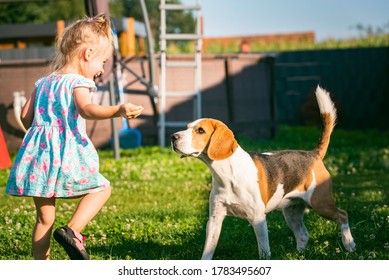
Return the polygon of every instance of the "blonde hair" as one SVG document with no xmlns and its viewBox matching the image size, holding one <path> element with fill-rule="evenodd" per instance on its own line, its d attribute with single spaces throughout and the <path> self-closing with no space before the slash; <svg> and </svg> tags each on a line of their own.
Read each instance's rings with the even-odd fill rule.
<svg viewBox="0 0 389 280">
<path fill-rule="evenodd" d="M 76 21 L 65 29 L 61 38 L 57 38 L 57 54 L 52 62 L 52 66 L 56 71 L 62 68 L 76 56 L 80 55 L 75 53 L 82 46 L 89 44 L 98 45 L 100 38 L 106 39 L 113 46 L 113 37 L 109 19 L 103 14 L 101 14 L 91 18 L 88 17 L 84 19 Z"/>
</svg>

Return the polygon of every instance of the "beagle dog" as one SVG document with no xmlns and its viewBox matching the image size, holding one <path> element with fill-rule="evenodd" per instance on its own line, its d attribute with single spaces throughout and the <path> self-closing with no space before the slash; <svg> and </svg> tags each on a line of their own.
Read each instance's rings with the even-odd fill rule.
<svg viewBox="0 0 389 280">
<path fill-rule="evenodd" d="M 171 142 L 173 150 L 184 157 L 189 156 L 201 159 L 208 167 L 212 175 L 212 187 L 209 204 L 209 218 L 206 229 L 206 239 L 202 259 L 212 259 L 219 237 L 224 218 L 229 215 L 247 219 L 254 228 L 258 245 L 259 254 L 260 258 L 270 258 L 270 251 L 266 218 L 266 214 L 275 209 L 282 210 L 283 214 L 288 225 L 294 234 L 299 252 L 304 250 L 309 239 L 309 234 L 304 224 L 303 217 L 307 207 L 312 208 L 318 215 L 335 222 L 339 225 L 344 247 L 350 252 L 354 250 L 355 246 L 348 222 L 348 216 L 346 212 L 336 207 L 332 192 L 332 186 L 331 177 L 322 161 L 329 145 L 330 137 L 336 122 L 336 109 L 327 92 L 318 86 L 316 90 L 316 96 L 323 122 L 320 140 L 316 147 L 312 151 L 294 150 L 286 150 L 263 153 L 254 152 L 248 153 L 241 148 L 235 139 L 232 131 L 220 121 L 212 119 L 199 119 L 189 124 L 187 129 L 176 133 L 171 136 Z"/>
</svg>

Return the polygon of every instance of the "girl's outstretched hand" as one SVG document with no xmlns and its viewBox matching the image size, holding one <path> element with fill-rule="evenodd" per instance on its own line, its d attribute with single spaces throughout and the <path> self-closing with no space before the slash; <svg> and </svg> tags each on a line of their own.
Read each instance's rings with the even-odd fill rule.
<svg viewBox="0 0 389 280">
<path fill-rule="evenodd" d="M 143 106 L 141 106 L 135 105 L 131 103 L 123 103 L 125 104 L 121 104 L 120 107 L 119 112 L 120 110 L 120 115 L 124 118 L 129 119 L 133 119 L 139 116 L 143 110 L 144 109 Z"/>
</svg>

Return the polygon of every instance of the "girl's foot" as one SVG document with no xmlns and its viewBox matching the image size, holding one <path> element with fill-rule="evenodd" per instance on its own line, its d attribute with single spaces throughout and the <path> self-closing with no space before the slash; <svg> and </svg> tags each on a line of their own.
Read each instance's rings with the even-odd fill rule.
<svg viewBox="0 0 389 280">
<path fill-rule="evenodd" d="M 55 240 L 63 247 L 69 256 L 71 260 L 89 260 L 90 258 L 82 242 L 84 237 L 79 233 L 73 230 L 67 226 L 63 226 L 63 227 L 56 229 L 53 235 Z"/>
</svg>

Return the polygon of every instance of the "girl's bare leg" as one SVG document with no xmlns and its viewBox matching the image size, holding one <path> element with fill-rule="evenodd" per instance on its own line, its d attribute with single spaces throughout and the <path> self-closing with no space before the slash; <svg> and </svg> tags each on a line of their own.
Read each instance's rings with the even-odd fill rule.
<svg viewBox="0 0 389 280">
<path fill-rule="evenodd" d="M 85 227 L 94 217 L 98 213 L 105 203 L 109 198 L 111 194 L 111 185 L 108 188 L 102 191 L 85 195 L 80 201 L 71 219 L 68 224 L 71 229 L 76 231 L 81 232 Z"/>
<path fill-rule="evenodd" d="M 36 209 L 36 222 L 33 230 L 32 239 L 32 248 L 33 254 L 35 259 L 40 260 L 46 260 L 50 258 L 50 244 L 51 234 L 53 226 L 55 219 L 55 198 L 50 198 L 34 197 L 34 201 Z"/>
</svg>

